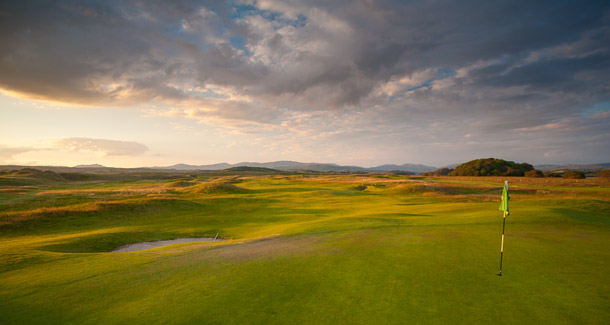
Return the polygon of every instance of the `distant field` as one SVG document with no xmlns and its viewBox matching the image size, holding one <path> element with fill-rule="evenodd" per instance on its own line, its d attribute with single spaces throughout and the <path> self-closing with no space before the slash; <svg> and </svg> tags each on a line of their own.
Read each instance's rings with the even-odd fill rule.
<svg viewBox="0 0 610 325">
<path fill-rule="evenodd" d="M 211 174 L 149 179 L 129 177 L 95 178 L 24 173 L 0 174 L 0 324 L 73 323 L 111 324 L 116 323 L 151 324 L 182 323 L 279 324 L 328 323 L 363 324 L 447 323 L 491 323 L 610 324 L 610 282 L 605 277 L 610 267 L 610 182 L 602 179 L 573 180 L 483 177 L 411 177 L 384 175 L 219 175 Z M 140 252 L 108 253 L 111 249 L 130 243 L 188 237 L 213 237 L 217 234 L 227 241 L 179 244 Z M 503 277 L 497 277 L 503 214 L 498 209 L 504 179 L 509 181 L 512 214 L 507 218 Z"/>
</svg>

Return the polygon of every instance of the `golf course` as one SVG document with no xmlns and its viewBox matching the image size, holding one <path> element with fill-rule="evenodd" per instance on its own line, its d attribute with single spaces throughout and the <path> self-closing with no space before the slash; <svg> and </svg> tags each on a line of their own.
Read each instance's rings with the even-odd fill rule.
<svg viewBox="0 0 610 325">
<path fill-rule="evenodd" d="M 610 269 L 610 180 L 601 178 L 573 179 L 509 177 L 429 177 L 388 174 L 315 174 L 250 172 L 186 174 L 168 177 L 135 177 L 120 175 L 104 179 L 68 178 L 52 172 L 20 170 L 3 173 L 0 178 L 0 324 L 406 324 L 417 323 L 464 324 L 610 324 L 610 281 L 605 277 Z M 197 237 L 216 238 L 220 240 L 187 242 L 132 252 L 111 252 L 127 244 Z M 498 209 L 505 180 L 509 185 L 510 213 L 506 218 L 502 275 L 498 277 L 503 213 Z"/>
</svg>

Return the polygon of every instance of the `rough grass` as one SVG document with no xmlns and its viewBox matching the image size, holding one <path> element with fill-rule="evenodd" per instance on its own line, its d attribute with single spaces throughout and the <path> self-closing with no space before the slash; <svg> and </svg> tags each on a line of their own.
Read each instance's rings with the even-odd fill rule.
<svg viewBox="0 0 610 325">
<path fill-rule="evenodd" d="M 46 171 L 29 168 L 24 168 L 17 170 L 5 170 L 0 173 L 0 186 L 20 186 L 27 185 L 50 184 L 67 181 L 66 179 L 59 174 L 51 171 Z"/>
<path fill-rule="evenodd" d="M 181 179 L 175 181 L 169 182 L 167 186 L 169 187 L 176 188 L 180 188 L 193 186 L 197 184 L 197 182 L 192 180 L 189 180 Z"/>
<path fill-rule="evenodd" d="M 206 182 L 191 186 L 187 189 L 192 193 L 211 194 L 218 193 L 238 193 L 248 191 L 245 189 L 229 183 L 218 181 L 214 182 Z"/>
<path fill-rule="evenodd" d="M 509 178 L 512 212 L 507 221 L 503 277 L 496 277 L 499 259 L 501 216 L 498 205 L 504 179 L 455 177 L 372 177 L 368 175 L 310 175 L 236 176 L 191 180 L 179 179 L 155 181 L 51 183 L 28 186 L 4 186 L 0 192 L 0 310 L 3 322 L 14 324 L 53 323 L 155 324 L 180 323 L 286 324 L 291 323 L 398 324 L 411 323 L 504 323 L 601 324 L 610 322 L 610 285 L 603 279 L 610 264 L 610 185 L 597 179 L 578 180 Z M 207 237 L 217 234 L 231 241 L 173 245 L 147 251 L 128 253 L 105 253 L 111 249 L 128 243 L 188 237 Z"/>
</svg>

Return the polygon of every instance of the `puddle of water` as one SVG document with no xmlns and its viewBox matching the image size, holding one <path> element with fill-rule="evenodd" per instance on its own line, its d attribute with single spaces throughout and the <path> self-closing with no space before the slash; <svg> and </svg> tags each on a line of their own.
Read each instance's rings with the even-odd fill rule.
<svg viewBox="0 0 610 325">
<path fill-rule="evenodd" d="M 220 241 L 225 240 L 220 238 L 204 237 L 197 238 L 181 238 L 170 240 L 166 240 L 149 242 L 145 242 L 129 244 L 121 246 L 110 251 L 111 252 L 132 252 L 151 249 L 169 245 L 174 244 L 182 243 L 201 242 Z"/>
</svg>

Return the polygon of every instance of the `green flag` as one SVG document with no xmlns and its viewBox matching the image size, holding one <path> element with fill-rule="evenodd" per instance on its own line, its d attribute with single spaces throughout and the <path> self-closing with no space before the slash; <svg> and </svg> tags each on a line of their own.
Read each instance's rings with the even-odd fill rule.
<svg viewBox="0 0 610 325">
<path fill-rule="evenodd" d="M 508 186 L 507 181 L 505 181 L 505 185 L 503 190 L 501 204 L 498 210 L 505 211 L 506 215 L 509 215 L 509 206 L 508 201 L 510 200 L 510 196 L 508 194 Z"/>
</svg>

